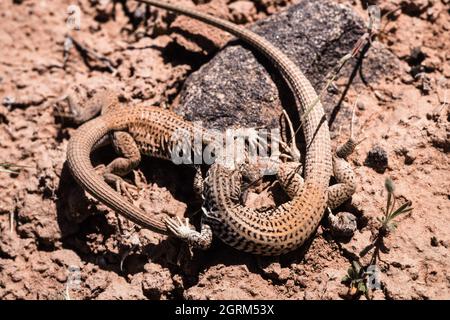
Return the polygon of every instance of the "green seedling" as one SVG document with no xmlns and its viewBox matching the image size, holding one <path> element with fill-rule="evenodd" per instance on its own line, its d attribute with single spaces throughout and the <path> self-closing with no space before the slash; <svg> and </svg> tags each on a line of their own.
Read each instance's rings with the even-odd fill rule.
<svg viewBox="0 0 450 320">
<path fill-rule="evenodd" d="M 380 231 L 382 235 L 386 235 L 390 232 L 395 230 L 397 227 L 397 223 L 393 220 L 400 215 L 409 212 L 413 210 L 411 206 L 411 202 L 409 201 L 403 204 L 395 210 L 396 202 L 396 197 L 394 191 L 395 190 L 393 182 L 390 178 L 386 178 L 385 183 L 385 187 L 388 193 L 386 207 L 385 211 L 383 209 L 384 216 L 380 218 L 377 218 L 382 224 Z"/>
<path fill-rule="evenodd" d="M 370 291 L 368 287 L 367 282 L 374 273 L 369 266 L 377 266 L 379 260 L 381 262 L 380 252 L 388 253 L 389 249 L 384 245 L 384 239 L 388 234 L 396 229 L 397 225 L 394 220 L 400 215 L 412 211 L 411 202 L 409 201 L 396 208 L 396 203 L 395 188 L 391 179 L 387 178 L 385 181 L 385 187 L 388 193 L 387 198 L 386 207 L 383 211 L 384 215 L 380 218 L 377 218 L 381 225 L 378 231 L 378 233 L 370 244 L 361 251 L 359 255 L 362 257 L 369 253 L 373 248 L 373 252 L 369 263 L 365 266 L 362 266 L 357 262 L 353 260 L 352 265 L 348 270 L 347 274 L 341 281 L 349 286 L 349 295 L 352 297 L 356 297 L 364 294 L 370 300 Z"/>
<path fill-rule="evenodd" d="M 346 274 L 341 281 L 349 286 L 349 296 L 355 296 L 364 294 L 365 295 L 369 292 L 366 283 L 366 277 L 367 275 L 364 268 L 356 261 L 352 261 L 352 265 L 349 268 Z"/>
</svg>

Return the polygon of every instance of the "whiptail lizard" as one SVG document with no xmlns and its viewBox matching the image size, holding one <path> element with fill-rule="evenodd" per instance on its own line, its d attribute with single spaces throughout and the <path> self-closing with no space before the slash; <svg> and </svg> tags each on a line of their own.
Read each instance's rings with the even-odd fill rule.
<svg viewBox="0 0 450 320">
<path fill-rule="evenodd" d="M 176 235 L 198 247 L 208 247 L 211 241 L 212 231 L 225 242 L 235 247 L 246 251 L 268 255 L 279 254 L 293 249 L 301 245 L 313 232 L 317 226 L 327 205 L 329 180 L 332 172 L 332 158 L 328 126 L 323 109 L 311 84 L 294 63 L 282 52 L 265 39 L 245 28 L 224 20 L 187 8 L 152 0 L 146 1 L 138 1 L 192 17 L 231 33 L 249 44 L 269 58 L 285 78 L 298 100 L 303 117 L 302 122 L 307 148 L 304 174 L 305 180 L 302 189 L 294 195 L 292 200 L 280 206 L 270 215 L 259 216 L 253 211 L 246 208 L 235 211 L 236 204 L 230 202 L 229 175 L 219 173 L 225 171 L 219 164 L 209 176 L 207 186 L 207 205 L 212 210 L 206 213 L 200 233 L 172 219 L 167 219 L 165 223 L 149 216 L 121 197 L 99 176 L 90 163 L 89 155 L 95 144 L 107 134 L 114 132 L 114 143 L 123 156 L 113 161 L 107 168 L 107 173 L 124 174 L 136 167 L 140 160 L 140 153 L 170 160 L 170 152 L 173 146 L 170 139 L 176 129 L 181 127 L 194 134 L 194 126 L 171 112 L 152 107 L 112 108 L 99 117 L 81 126 L 70 140 L 67 153 L 68 164 L 74 176 L 81 186 L 95 197 L 117 212 L 142 226 L 161 233 L 167 233 L 167 226 Z M 209 143 L 207 136 L 203 143 Z"/>
<path fill-rule="evenodd" d="M 282 52 L 266 40 L 247 29 L 217 18 L 157 1 L 138 0 L 138 1 L 190 16 L 229 32 L 253 46 L 271 60 L 287 81 L 299 103 L 303 117 L 302 122 L 307 148 L 304 173 L 305 181 L 298 175 L 293 176 L 292 165 L 281 166 L 278 178 L 292 200 L 269 212 L 261 213 L 244 206 L 234 200 L 240 195 L 240 172 L 229 170 L 218 162 L 209 169 L 205 185 L 205 204 L 200 233 L 191 229 L 187 219 L 185 224 L 180 220 L 168 219 L 169 229 L 180 238 L 199 248 L 208 248 L 211 243 L 213 233 L 226 243 L 240 250 L 265 255 L 276 255 L 298 248 L 314 231 L 319 223 L 327 205 L 333 208 L 349 198 L 355 189 L 355 178 L 352 170 L 344 158 L 352 152 L 355 146 L 352 138 L 338 151 L 332 160 L 331 146 L 328 127 L 322 106 L 313 87 L 297 66 Z M 333 168 L 338 184 L 328 187 Z"/>
</svg>

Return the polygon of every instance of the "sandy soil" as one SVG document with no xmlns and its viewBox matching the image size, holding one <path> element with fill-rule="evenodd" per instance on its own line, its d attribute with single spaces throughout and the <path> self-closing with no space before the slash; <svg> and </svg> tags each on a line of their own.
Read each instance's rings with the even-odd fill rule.
<svg viewBox="0 0 450 320">
<path fill-rule="evenodd" d="M 377 39 L 401 60 L 401 77 L 386 74 L 381 83 L 351 88 L 345 101 L 350 105 L 358 98 L 357 112 L 360 134 L 366 138 L 351 158 L 360 184 L 350 204 L 342 209 L 356 214 L 358 229 L 351 240 L 343 241 L 333 238 L 326 218 L 308 245 L 286 256 L 268 259 L 240 253 L 217 241 L 208 252 L 195 251 L 191 259 L 180 242 L 141 229 L 121 219 L 93 199 L 83 197 L 64 165 L 67 142 L 75 127 L 63 115 L 67 110 L 66 94 L 71 93 L 83 101 L 102 85 L 118 89 L 122 100 L 165 106 L 172 104 L 187 76 L 208 60 L 227 41 L 202 25 L 190 24 L 192 33 L 207 34 L 210 38 L 209 48 L 198 45 L 183 32 L 183 19 L 152 9 L 147 24 L 141 22 L 138 15 L 131 15 L 136 6 L 130 3 L 128 12 L 118 3 L 114 18 L 109 14 L 113 6 L 107 1 L 87 1 L 6 0 L 0 2 L 0 163 L 12 163 L 24 166 L 18 173 L 0 173 L 0 299 L 332 299 L 348 298 L 348 286 L 340 282 L 354 259 L 367 264 L 371 254 L 361 257 L 360 253 L 377 233 L 385 202 L 384 179 L 392 176 L 399 202 L 411 201 L 415 210 L 398 218 L 398 228 L 385 238 L 386 250 L 379 255 L 380 288 L 370 293 L 373 299 L 450 299 L 450 227 L 449 118 L 450 41 L 449 0 L 404 0 L 378 1 L 383 13 L 389 13 L 382 21 L 383 30 Z M 186 171 L 161 161 L 145 160 L 141 167 L 148 181 L 144 189 L 148 209 L 156 214 L 183 214 L 196 211 L 199 207 L 187 185 L 192 179 Z M 195 2 L 208 12 L 242 24 L 251 23 L 283 9 L 295 1 L 274 0 L 242 1 L 211 0 Z M 366 157 L 376 147 L 383 149 L 388 159 L 387 168 L 381 173 L 366 165 Z M 103 60 L 85 58 L 76 47 L 71 47 L 65 57 L 64 48 L 68 34 L 85 47 L 107 58 Z M 82 18 L 79 31 L 69 29 L 66 23 L 69 4 L 76 4 L 81 8 Z M 363 1 L 339 0 L 367 18 Z M 95 161 L 106 162 L 114 155 L 111 149 L 105 149 L 104 156 L 96 156 Z M 173 50 L 181 46 L 193 55 L 177 57 Z M 345 83 L 347 79 L 339 79 L 337 83 Z"/>
</svg>

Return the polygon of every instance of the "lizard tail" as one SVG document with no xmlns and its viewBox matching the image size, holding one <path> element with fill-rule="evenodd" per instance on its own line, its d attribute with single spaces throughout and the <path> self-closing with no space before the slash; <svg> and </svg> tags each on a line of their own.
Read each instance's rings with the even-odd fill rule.
<svg viewBox="0 0 450 320">
<path fill-rule="evenodd" d="M 93 167 L 90 160 L 90 154 L 96 143 L 102 139 L 105 135 L 114 130 L 119 129 L 108 125 L 104 117 L 99 117 L 84 124 L 74 133 L 69 142 L 67 152 L 67 162 L 70 170 L 77 181 L 84 189 L 113 210 L 139 225 L 155 232 L 162 234 L 168 234 L 166 226 L 164 222 L 158 219 L 149 216 L 143 211 L 127 201 L 104 181 L 98 174 Z"/>
</svg>

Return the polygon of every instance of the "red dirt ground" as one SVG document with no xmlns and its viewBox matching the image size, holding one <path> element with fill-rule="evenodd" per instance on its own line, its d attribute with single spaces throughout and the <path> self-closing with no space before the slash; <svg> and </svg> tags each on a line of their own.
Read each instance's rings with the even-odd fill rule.
<svg viewBox="0 0 450 320">
<path fill-rule="evenodd" d="M 195 251 L 192 260 L 180 253 L 180 243 L 138 228 L 121 219 L 123 230 L 120 234 L 115 214 L 92 199 L 82 200 L 76 196 L 74 183 L 63 169 L 68 139 L 75 128 L 59 118 L 67 104 L 63 98 L 70 92 L 83 100 L 98 86 L 114 87 L 124 92 L 123 99 L 161 105 L 170 104 L 193 69 L 191 64 L 176 64 L 164 58 L 164 48 L 174 41 L 192 51 L 198 50 L 195 43 L 168 28 L 171 21 L 166 13 L 152 9 L 149 27 L 141 24 L 134 32 L 121 6 L 117 6 L 115 20 L 110 17 L 111 4 L 107 1 L 87 1 L 5 0 L 0 3 L 0 146 L 0 161 L 27 166 L 17 174 L 0 172 L 0 299 L 335 299 L 346 298 L 348 289 L 341 281 L 351 263 L 376 233 L 387 196 L 383 186 L 386 177 L 392 177 L 399 201 L 412 200 L 414 211 L 398 218 L 398 228 L 384 240 L 389 252 L 381 253 L 380 268 L 381 288 L 372 292 L 373 299 L 450 299 L 450 211 L 449 136 L 450 25 L 448 0 L 405 0 L 377 1 L 383 12 L 391 12 L 382 22 L 384 29 L 377 39 L 401 60 L 401 77 L 397 78 L 387 74 L 380 83 L 352 88 L 345 101 L 349 106 L 359 97 L 357 115 L 365 139 L 351 158 L 360 184 L 351 204 L 358 210 L 358 229 L 350 241 L 343 243 L 333 239 L 325 223 L 320 226 L 310 245 L 285 257 L 269 259 L 239 253 L 218 242 L 207 252 Z M 184 193 L 172 195 L 182 174 L 175 169 L 169 173 L 160 162 L 151 160 L 152 170 L 144 170 L 149 183 L 145 190 L 149 206 L 153 212 L 183 215 L 188 205 L 182 200 L 190 197 Z M 210 13 L 240 23 L 252 23 L 282 9 L 296 1 L 271 0 L 243 1 L 212 0 L 197 2 Z M 110 73 L 104 63 L 95 60 L 90 67 L 73 47 L 63 70 L 63 49 L 67 33 L 110 60 L 115 67 L 115 73 Z M 367 154 L 376 144 L 388 152 L 388 169 L 381 175 L 363 164 Z M 69 4 L 77 4 L 82 10 L 81 30 L 69 30 L 66 23 Z M 216 51 L 225 41 L 198 24 L 196 32 L 209 34 Z M 367 19 L 367 14 L 360 1 L 340 0 L 342 4 L 352 7 Z M 369 255 L 359 259 L 363 263 L 368 263 Z"/>
</svg>

